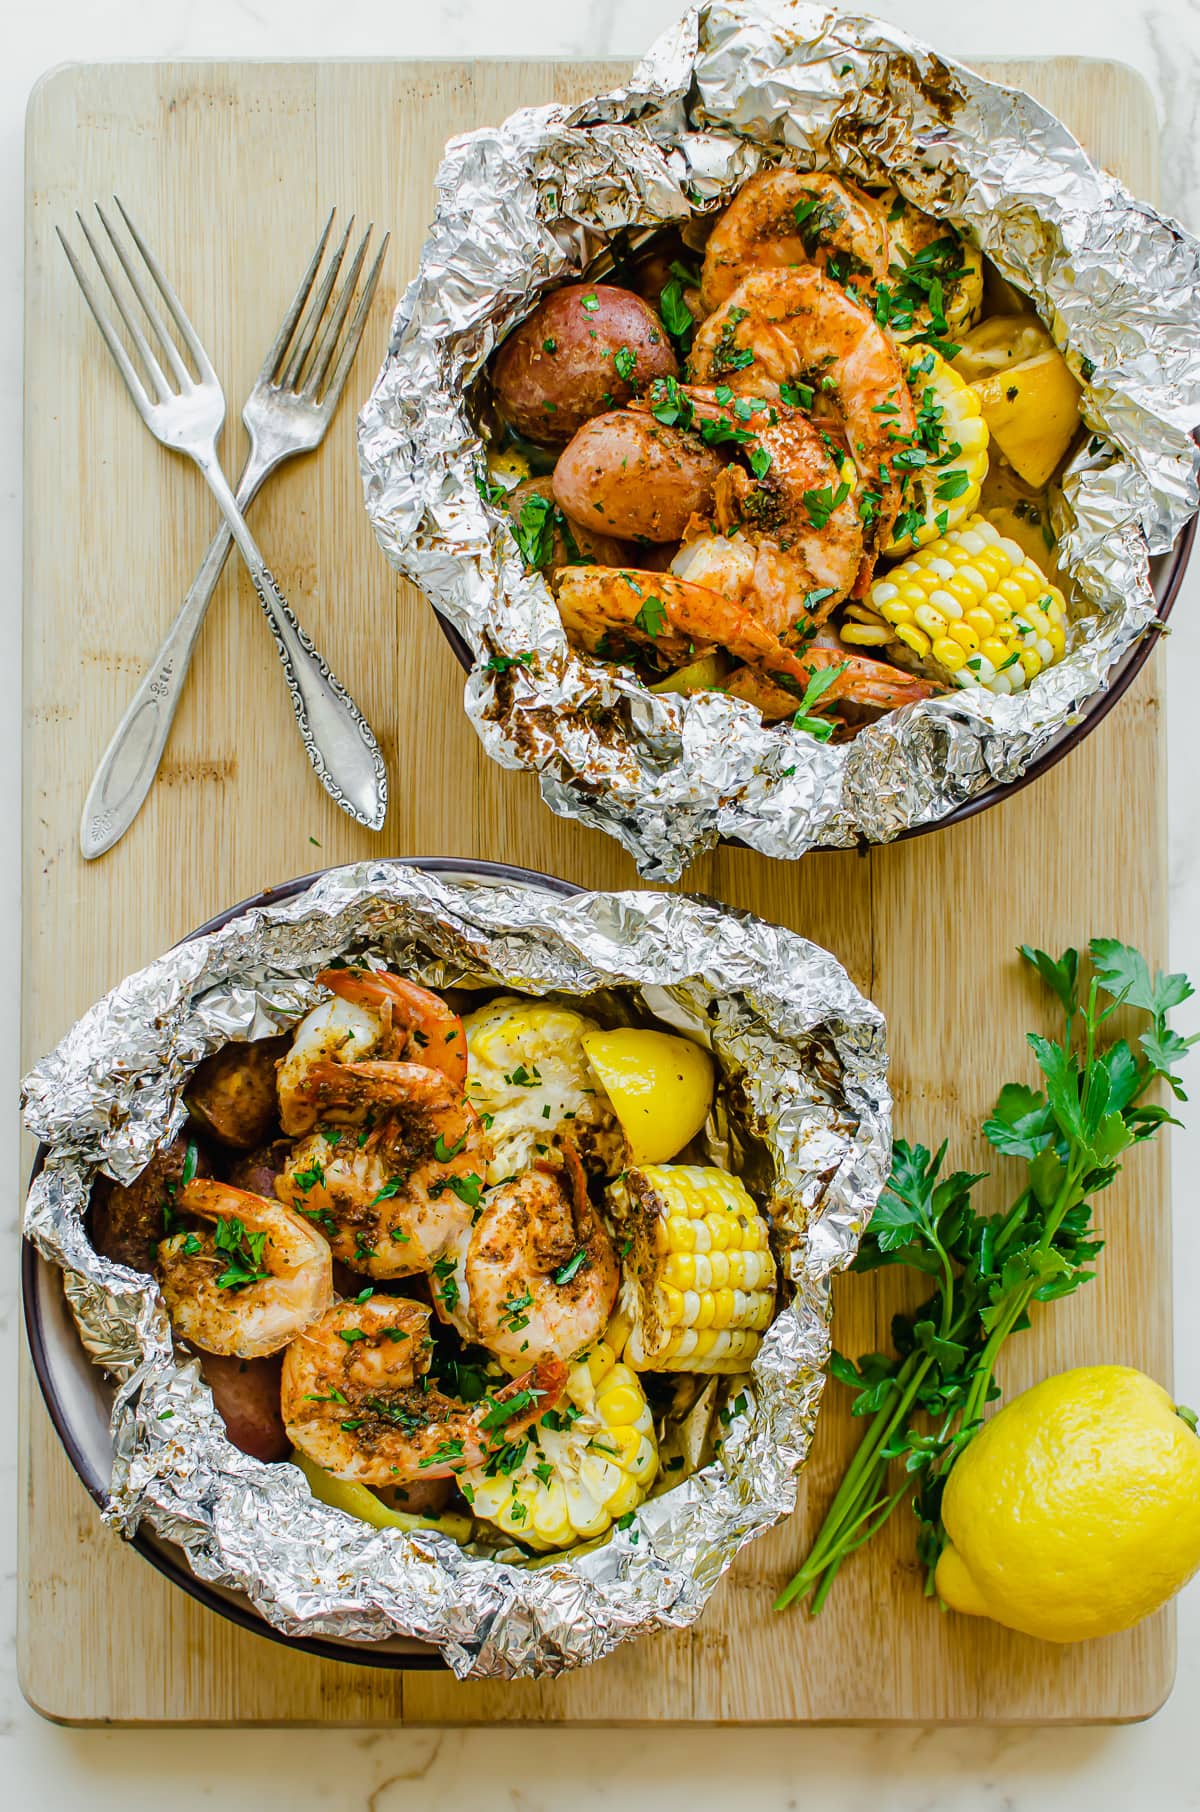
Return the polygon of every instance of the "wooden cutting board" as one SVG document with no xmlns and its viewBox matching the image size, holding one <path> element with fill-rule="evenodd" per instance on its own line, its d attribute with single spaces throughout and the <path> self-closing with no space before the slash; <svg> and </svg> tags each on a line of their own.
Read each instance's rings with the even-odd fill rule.
<svg viewBox="0 0 1200 1812">
<path fill-rule="evenodd" d="M 490 765 L 460 712 L 462 677 L 424 601 L 385 564 L 366 521 L 355 460 L 354 412 L 383 356 L 391 310 L 418 257 L 443 141 L 527 103 L 587 95 L 615 79 L 614 67 L 522 63 L 179 64 L 64 68 L 41 85 L 29 108 L 27 168 L 24 967 L 26 1060 L 44 1051 L 97 995 L 220 908 L 296 873 L 377 852 L 501 857 L 596 887 L 636 886 L 634 867 L 610 840 L 552 817 L 529 778 Z M 770 1601 L 801 1556 L 857 1431 L 832 1387 L 795 1519 L 744 1554 L 694 1629 L 654 1639 L 557 1684 L 460 1684 L 447 1674 L 382 1672 L 298 1655 L 238 1629 L 183 1596 L 105 1528 L 59 1447 L 25 1362 L 20 1647 L 24 1691 L 45 1715 L 73 1722 L 494 1722 L 498 1721 L 1125 1720 L 1153 1712 L 1171 1686 L 1175 1652 L 1169 1612 L 1113 1640 L 1059 1650 L 938 1610 L 924 1599 L 905 1517 L 844 1573 L 821 1619 L 773 1615 Z M 1018 940 L 1053 948 L 1110 933 L 1166 956 L 1164 747 L 1158 655 L 1095 736 L 1038 785 L 953 830 L 860 855 L 813 856 L 793 866 L 726 849 L 694 865 L 686 884 L 799 928 L 834 951 L 890 1018 L 899 1131 L 934 1142 L 949 1133 L 954 1161 L 982 1168 L 974 1129 L 1001 1081 L 1028 1073 L 1024 1029 L 1043 1022 L 1044 1002 L 1011 960 Z M 299 746 L 277 660 L 243 572 L 227 567 L 155 791 L 126 840 L 95 866 L 82 863 L 76 831 L 85 788 L 128 695 L 207 544 L 215 514 L 196 472 L 152 443 L 121 388 L 53 238 L 53 224 L 117 189 L 148 232 L 228 386 L 227 465 L 242 456 L 237 412 L 331 203 L 391 228 L 393 249 L 347 401 L 319 455 L 286 468 L 254 508 L 255 531 L 300 615 L 375 725 L 391 769 L 394 803 L 382 838 L 356 829 L 321 792 Z M 1101 1207 L 1108 1243 L 1098 1280 L 1012 1343 L 1003 1378 L 1010 1390 L 1073 1361 L 1128 1361 L 1169 1382 L 1171 1359 L 1168 1156 L 1162 1143 L 1136 1155 Z M 1157 130 L 1150 95 L 1133 71 L 1108 63 L 1053 60 L 990 66 L 986 72 L 1034 91 L 1141 195 L 1156 190 Z M 881 1276 L 844 1279 L 837 1291 L 837 1343 L 852 1354 L 886 1343 L 895 1287 Z"/>
</svg>

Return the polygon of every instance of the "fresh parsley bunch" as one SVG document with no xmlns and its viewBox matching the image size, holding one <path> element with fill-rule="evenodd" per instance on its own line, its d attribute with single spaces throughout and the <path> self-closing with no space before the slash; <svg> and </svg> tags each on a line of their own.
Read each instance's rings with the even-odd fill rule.
<svg viewBox="0 0 1200 1812">
<path fill-rule="evenodd" d="M 1194 993 L 1184 974 L 1152 974 L 1141 953 L 1113 939 L 1094 939 L 1084 960 L 1071 948 L 1058 959 L 1023 945 L 1020 952 L 1055 995 L 1065 1016 L 1060 1040 L 1027 1033 L 1043 1086 L 1006 1083 L 981 1131 L 994 1149 L 1026 1166 L 1023 1185 L 1007 1212 L 983 1216 L 972 1206 L 971 1193 L 986 1173 L 943 1172 L 946 1142 L 935 1152 L 897 1140 L 890 1181 L 877 1206 L 853 1269 L 863 1272 L 897 1264 L 928 1276 L 933 1290 L 916 1311 L 893 1319 L 895 1354 L 869 1353 L 856 1364 L 834 1352 L 831 1375 L 855 1392 L 852 1413 L 867 1420 L 866 1431 L 804 1563 L 777 1601 L 776 1609 L 807 1597 L 811 1614 L 819 1612 L 845 1559 L 874 1536 L 910 1492 L 918 1522 L 917 1553 L 927 1569 L 927 1594 L 945 1541 L 940 1509 L 948 1471 L 982 1425 L 984 1405 L 1001 1395 L 993 1374 L 1007 1337 L 1029 1327 L 1032 1304 L 1053 1302 L 1089 1280 L 1103 1244 L 1093 1229 L 1091 1198 L 1114 1181 L 1126 1151 L 1175 1121 L 1168 1109 L 1145 1098 L 1160 1078 L 1179 1102 L 1187 1099 L 1174 1068 L 1200 1034 L 1185 1039 L 1169 1025 L 1168 1014 Z M 1109 1021 L 1123 1007 L 1147 1022 L 1135 1039 L 1108 1037 Z"/>
</svg>

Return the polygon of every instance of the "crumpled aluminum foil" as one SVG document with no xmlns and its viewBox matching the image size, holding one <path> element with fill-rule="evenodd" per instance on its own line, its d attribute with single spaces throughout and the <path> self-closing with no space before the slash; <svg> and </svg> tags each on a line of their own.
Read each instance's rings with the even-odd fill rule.
<svg viewBox="0 0 1200 1812">
<path fill-rule="evenodd" d="M 1147 557 L 1168 550 L 1197 504 L 1195 429 L 1200 422 L 1200 244 L 1091 164 L 1066 129 L 1027 95 L 987 82 L 882 21 L 805 4 L 753 5 L 717 0 L 689 13 L 658 41 L 624 87 L 575 107 L 545 105 L 450 142 L 438 178 L 438 207 L 419 267 L 397 311 L 389 353 L 358 427 L 367 508 L 384 551 L 468 642 L 478 662 L 465 687 L 466 711 L 490 755 L 505 766 L 534 768 L 551 809 L 616 835 L 647 875 L 671 879 L 717 838 L 735 838 L 773 857 L 879 840 L 936 820 L 995 782 L 1014 781 L 1067 724 L 1155 620 Z M 1016 696 L 963 690 L 886 718 L 835 748 L 790 727 L 765 728 L 753 709 L 717 694 L 655 697 L 630 676 L 569 649 L 546 580 L 527 573 L 502 513 L 479 496 L 484 454 L 469 393 L 495 347 L 547 289 L 581 275 L 617 228 L 682 222 L 694 209 L 715 213 L 749 174 L 782 151 L 791 162 L 893 183 L 910 202 L 967 230 L 1009 280 L 1028 293 L 1082 381 L 1090 439 L 1068 467 L 1054 518 L 1078 616 L 1068 657 Z M 498 674 L 482 665 L 493 655 L 525 661 Z"/>
<path fill-rule="evenodd" d="M 128 1535 L 143 1521 L 183 1548 L 198 1577 L 245 1592 L 268 1621 L 286 1633 L 371 1641 L 402 1634 L 437 1644 L 460 1677 L 551 1675 L 597 1659 L 629 1639 L 694 1621 L 739 1548 L 790 1513 L 814 1426 L 829 1347 L 829 1274 L 849 1265 L 890 1166 L 890 1112 L 883 1019 L 831 956 L 794 933 L 700 898 L 645 892 L 562 896 L 533 885 L 450 882 L 398 862 L 376 861 L 329 872 L 306 891 L 183 944 L 122 983 L 83 1017 L 24 1081 L 25 1124 L 50 1152 L 28 1195 L 24 1232 L 58 1266 L 85 1346 L 119 1381 L 112 1419 L 114 1466 L 106 1518 Z M 732 1128 L 762 1178 L 790 1297 L 768 1332 L 717 1460 L 654 1500 L 595 1552 L 531 1569 L 465 1555 L 446 1535 L 373 1529 L 315 1501 L 295 1467 L 262 1464 L 232 1447 L 194 1361 L 176 1353 L 158 1284 L 100 1257 L 87 1240 L 83 1218 L 98 1169 L 127 1182 L 186 1120 L 180 1094 L 194 1064 L 227 1041 L 263 1037 L 290 1025 L 321 995 L 311 978 L 336 955 L 373 956 L 433 986 L 496 986 L 586 1000 L 598 989 L 626 989 L 655 1015 L 709 1045 L 727 1081 Z"/>
</svg>

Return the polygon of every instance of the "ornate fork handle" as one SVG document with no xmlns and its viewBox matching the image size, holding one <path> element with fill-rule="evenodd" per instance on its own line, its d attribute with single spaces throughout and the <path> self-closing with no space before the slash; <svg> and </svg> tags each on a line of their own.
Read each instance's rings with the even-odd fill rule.
<svg viewBox="0 0 1200 1812">
<path fill-rule="evenodd" d="M 210 454 L 193 453 L 215 496 L 250 574 L 280 655 L 301 738 L 317 776 L 338 805 L 363 826 L 378 830 L 386 817 L 388 790 L 386 767 L 368 723 L 300 625 L 266 565 L 218 461 L 214 447 Z"/>
<path fill-rule="evenodd" d="M 147 669 L 113 735 L 97 769 L 84 805 L 80 829 L 81 850 L 86 859 L 98 858 L 119 841 L 139 811 L 158 769 L 188 674 L 193 649 L 234 539 L 227 523 L 222 520 L 176 616 Z M 250 456 L 240 478 L 235 502 L 244 513 L 271 472 L 288 456 L 284 453 L 275 458 Z"/>
<path fill-rule="evenodd" d="M 331 797 L 360 824 L 379 830 L 386 816 L 388 789 L 386 766 L 369 727 L 351 696 L 346 692 L 299 623 L 266 565 L 250 574 L 280 656 L 300 735 L 314 770 Z M 373 776 L 370 791 L 364 789 L 362 769 L 366 763 Z"/>
</svg>

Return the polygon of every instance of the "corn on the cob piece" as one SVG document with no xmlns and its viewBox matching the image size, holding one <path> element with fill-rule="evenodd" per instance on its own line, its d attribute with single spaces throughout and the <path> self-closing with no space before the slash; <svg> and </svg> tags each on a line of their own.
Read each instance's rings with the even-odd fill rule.
<svg viewBox="0 0 1200 1812">
<path fill-rule="evenodd" d="M 492 1152 L 485 1180 L 491 1185 L 523 1170 L 568 1137 L 588 1166 L 615 1174 L 623 1158 L 624 1138 L 609 1101 L 597 1087 L 582 1044 L 583 1034 L 601 1030 L 596 1021 L 554 1002 L 502 995 L 463 1017 L 468 1056 L 467 1098 L 483 1117 L 489 1130 Z"/>
<path fill-rule="evenodd" d="M 650 1165 L 627 1169 L 609 1190 L 613 1216 L 628 1242 L 620 1307 L 631 1324 L 622 1355 L 634 1369 L 716 1374 L 744 1371 L 750 1366 L 774 1312 L 775 1270 L 765 1221 L 739 1180 L 718 1168 L 683 1165 Z"/>
<path fill-rule="evenodd" d="M 900 348 L 917 414 L 917 440 L 913 450 L 898 445 L 893 464 L 896 475 L 905 475 L 903 503 L 885 557 L 894 557 L 926 544 L 962 523 L 977 507 L 988 466 L 989 434 L 976 393 L 942 357 L 929 346 L 913 345 Z M 908 463 L 912 454 L 924 454 L 926 463 L 914 466 Z"/>
<path fill-rule="evenodd" d="M 561 1549 L 602 1534 L 616 1519 L 636 1509 L 647 1495 L 657 1473 L 658 1457 L 651 1412 L 636 1374 L 602 1340 L 570 1371 L 562 1402 L 539 1420 L 511 1454 L 506 1450 L 482 1466 L 465 1470 L 456 1481 L 477 1517 L 490 1521 L 525 1545 L 542 1552 Z"/>
<path fill-rule="evenodd" d="M 878 643 L 881 624 L 890 626 L 892 641 L 929 671 L 940 670 L 959 686 L 981 686 L 999 694 L 1019 691 L 1043 669 L 1061 660 L 1066 648 L 1066 608 L 1064 598 L 1016 543 L 1006 539 L 982 516 L 973 516 L 962 526 L 914 554 L 871 584 L 864 606 L 849 606 L 841 633 L 844 640 Z"/>
</svg>

